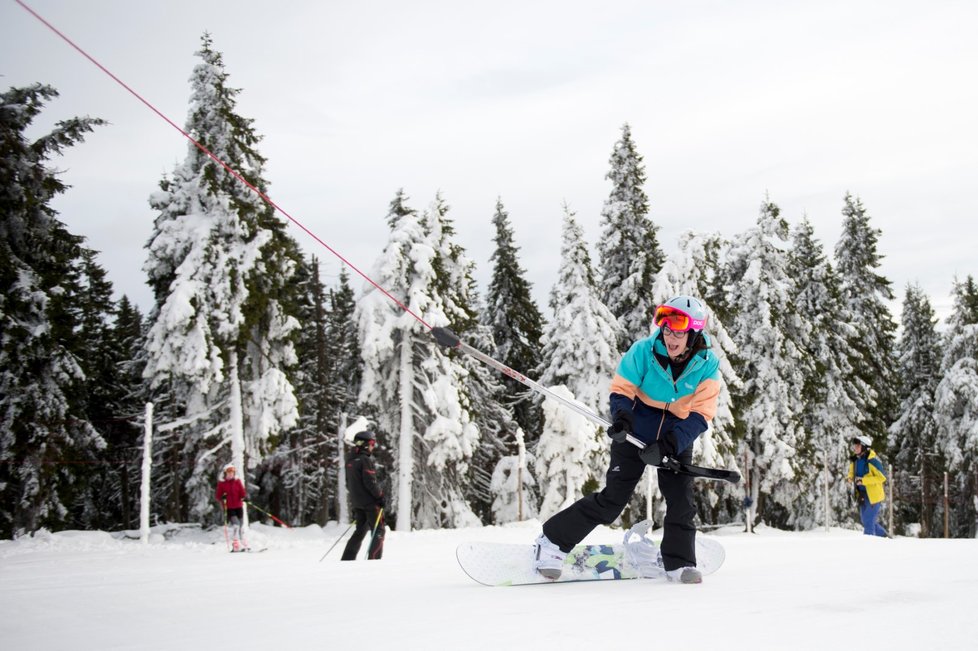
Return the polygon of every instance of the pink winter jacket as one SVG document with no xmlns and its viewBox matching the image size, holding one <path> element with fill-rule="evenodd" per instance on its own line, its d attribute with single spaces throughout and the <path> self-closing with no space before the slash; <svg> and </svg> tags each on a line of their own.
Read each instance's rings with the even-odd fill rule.
<svg viewBox="0 0 978 651">
<path fill-rule="evenodd" d="M 244 485 L 237 477 L 234 478 L 222 480 L 217 484 L 216 497 L 219 502 L 223 500 L 225 496 L 227 500 L 226 507 L 230 509 L 239 508 L 243 507 L 243 502 L 247 497 Z"/>
</svg>

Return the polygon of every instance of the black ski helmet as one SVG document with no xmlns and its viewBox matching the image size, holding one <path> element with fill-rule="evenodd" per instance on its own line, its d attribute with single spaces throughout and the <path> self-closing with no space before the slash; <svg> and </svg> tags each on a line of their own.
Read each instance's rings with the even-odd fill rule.
<svg viewBox="0 0 978 651">
<path fill-rule="evenodd" d="M 359 447 L 367 444 L 371 441 L 376 442 L 376 437 L 374 433 L 370 430 L 366 430 L 360 432 L 355 435 L 353 440 L 355 446 Z"/>
</svg>

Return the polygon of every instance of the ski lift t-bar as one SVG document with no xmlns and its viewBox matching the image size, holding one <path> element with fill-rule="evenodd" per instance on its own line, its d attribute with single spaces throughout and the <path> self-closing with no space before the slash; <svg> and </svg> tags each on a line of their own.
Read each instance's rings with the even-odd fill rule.
<svg viewBox="0 0 978 651">
<path fill-rule="evenodd" d="M 558 395 L 542 385 L 461 341 L 457 335 L 449 329 L 441 327 L 433 327 L 430 332 L 438 344 L 448 348 L 456 348 L 486 364 L 496 369 L 505 375 L 517 381 L 539 393 L 560 403 L 597 424 L 607 428 L 611 426 L 610 422 L 581 404 Z M 642 441 L 628 434 L 625 439 L 640 449 L 647 447 Z"/>
</svg>

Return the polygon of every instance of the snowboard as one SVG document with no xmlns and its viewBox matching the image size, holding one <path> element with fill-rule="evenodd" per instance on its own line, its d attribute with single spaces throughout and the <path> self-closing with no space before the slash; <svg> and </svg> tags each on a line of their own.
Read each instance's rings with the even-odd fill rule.
<svg viewBox="0 0 978 651">
<path fill-rule="evenodd" d="M 626 542 L 611 544 L 578 545 L 567 556 L 561 576 L 555 580 L 547 579 L 534 570 L 535 547 L 531 544 L 516 544 L 481 542 L 466 542 L 458 546 L 456 554 L 460 566 L 469 577 L 483 585 L 498 586 L 645 578 L 666 581 L 664 570 L 646 565 L 644 572 L 631 560 L 637 556 L 647 558 L 650 551 L 658 549 L 654 542 L 644 538 L 638 542 Z M 705 575 L 715 573 L 725 560 L 725 551 L 721 544 L 712 538 L 696 535 L 697 568 Z M 628 550 L 628 545 L 643 545 L 637 552 Z"/>
</svg>

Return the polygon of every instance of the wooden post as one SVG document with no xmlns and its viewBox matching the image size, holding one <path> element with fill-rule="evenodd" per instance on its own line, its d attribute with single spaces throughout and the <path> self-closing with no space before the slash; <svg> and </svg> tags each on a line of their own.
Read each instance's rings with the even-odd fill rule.
<svg viewBox="0 0 978 651">
<path fill-rule="evenodd" d="M 830 530 L 830 504 L 829 481 L 829 470 L 827 460 L 826 461 L 823 470 L 824 498 L 824 524 L 826 533 Z"/>
<path fill-rule="evenodd" d="M 645 472 L 646 482 L 646 519 L 651 522 L 653 522 L 653 510 L 652 506 L 653 496 L 653 477 L 656 476 L 656 472 Z"/>
<path fill-rule="evenodd" d="M 518 521 L 522 522 L 524 518 L 523 507 L 524 502 L 523 491 L 523 473 L 526 462 L 526 453 L 524 431 L 518 426 L 515 434 L 517 445 L 517 485 L 518 507 Z"/>
<path fill-rule="evenodd" d="M 944 477 L 944 538 L 949 538 L 949 489 L 948 474 L 945 470 Z"/>
<path fill-rule="evenodd" d="M 753 516 L 755 505 L 753 502 L 753 496 L 754 492 L 751 482 L 749 456 L 749 452 L 745 449 L 744 479 L 745 477 L 745 498 L 751 500 L 751 504 L 745 510 L 745 514 L 746 526 L 745 531 L 749 533 L 753 533 Z"/>
<path fill-rule="evenodd" d="M 927 538 L 931 536 L 931 508 L 929 502 L 928 465 L 924 459 L 921 464 L 921 485 L 920 508 L 921 530 L 920 537 Z"/>
<path fill-rule="evenodd" d="M 891 465 L 890 470 L 890 477 L 892 478 L 889 503 L 888 504 L 888 525 L 887 530 L 890 536 L 894 535 L 893 525 L 894 527 L 894 503 L 896 499 L 896 490 L 897 482 L 896 473 Z"/>
</svg>

